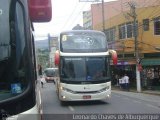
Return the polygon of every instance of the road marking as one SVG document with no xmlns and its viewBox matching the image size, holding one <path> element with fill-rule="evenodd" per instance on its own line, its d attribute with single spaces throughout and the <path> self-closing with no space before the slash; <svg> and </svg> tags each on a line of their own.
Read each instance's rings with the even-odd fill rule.
<svg viewBox="0 0 160 120">
<path fill-rule="evenodd" d="M 140 103 L 141 105 L 141 102 L 140 101 L 132 100 L 134 103 Z"/>
<path fill-rule="evenodd" d="M 39 97 L 39 101 L 41 105 L 42 103 L 42 99 L 41 101 L 42 97 L 40 91 L 38 91 Z"/>
<path fill-rule="evenodd" d="M 160 108 L 159 108 L 156 106 L 149 104 L 145 104 L 149 107 L 153 107 L 151 108 L 159 109 L 160 111 Z"/>
<path fill-rule="evenodd" d="M 75 110 L 72 106 L 68 106 L 68 107 L 71 111 L 75 111 Z"/>
</svg>

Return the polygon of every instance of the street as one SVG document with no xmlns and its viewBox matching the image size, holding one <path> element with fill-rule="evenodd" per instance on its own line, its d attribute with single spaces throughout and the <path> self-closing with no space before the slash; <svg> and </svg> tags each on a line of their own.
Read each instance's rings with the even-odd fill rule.
<svg viewBox="0 0 160 120">
<path fill-rule="evenodd" d="M 55 89 L 55 85 L 52 83 L 46 83 L 42 89 L 42 102 L 43 108 L 44 120 L 52 119 L 54 118 L 57 120 L 57 118 L 55 118 L 57 114 L 64 114 L 62 115 L 69 114 L 154 114 L 159 113 L 160 109 L 160 96 L 150 95 L 149 94 L 137 93 L 121 91 L 112 90 L 112 94 L 110 99 L 105 100 L 101 101 L 91 101 L 85 102 L 87 101 L 79 102 L 68 102 L 65 106 L 61 106 L 56 93 Z"/>
</svg>

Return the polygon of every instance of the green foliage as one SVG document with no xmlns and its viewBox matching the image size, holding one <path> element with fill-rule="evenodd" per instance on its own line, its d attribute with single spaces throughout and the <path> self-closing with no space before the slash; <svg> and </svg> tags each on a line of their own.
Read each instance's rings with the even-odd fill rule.
<svg viewBox="0 0 160 120">
<path fill-rule="evenodd" d="M 38 64 L 42 65 L 42 69 L 47 68 L 45 67 L 49 67 L 49 50 L 47 49 L 37 49 L 37 64 Z"/>
</svg>

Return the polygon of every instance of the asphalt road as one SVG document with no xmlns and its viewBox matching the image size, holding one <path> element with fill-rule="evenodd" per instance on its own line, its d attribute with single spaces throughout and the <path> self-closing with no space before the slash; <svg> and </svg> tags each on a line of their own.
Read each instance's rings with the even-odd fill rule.
<svg viewBox="0 0 160 120">
<path fill-rule="evenodd" d="M 56 93 L 55 89 L 55 85 L 52 83 L 46 83 L 42 89 L 42 97 L 43 111 L 44 117 L 43 115 L 44 120 L 61 120 L 61 119 L 65 120 L 76 119 L 74 120 L 83 119 L 90 119 L 88 118 L 82 118 L 88 116 L 72 116 L 76 114 L 82 114 L 80 115 L 87 114 L 91 114 L 93 118 L 94 119 L 98 120 L 98 118 L 101 120 L 107 120 L 109 119 L 105 117 L 107 116 L 102 116 L 103 114 L 106 115 L 117 115 L 115 116 L 108 116 L 110 117 L 114 117 L 111 119 L 114 119 L 120 116 L 116 116 L 118 115 L 138 114 L 160 114 L 160 96 L 150 95 L 146 94 L 129 92 L 112 90 L 112 94 L 110 99 L 105 100 L 101 101 L 75 102 L 68 102 L 65 106 L 61 106 Z M 69 117 L 66 115 L 70 115 Z M 158 120 L 160 119 L 159 117 Z"/>
</svg>

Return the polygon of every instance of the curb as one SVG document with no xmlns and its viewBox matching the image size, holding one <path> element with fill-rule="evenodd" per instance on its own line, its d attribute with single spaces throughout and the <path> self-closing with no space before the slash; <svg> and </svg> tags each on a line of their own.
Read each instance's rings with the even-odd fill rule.
<svg viewBox="0 0 160 120">
<path fill-rule="evenodd" d="M 122 91 L 126 92 L 124 91 L 128 92 L 141 93 L 153 95 L 157 95 L 160 96 L 160 91 L 146 91 L 138 92 L 135 90 L 128 90 L 130 91 L 122 90 L 121 89 L 112 87 L 111 91 L 112 90 Z"/>
</svg>

